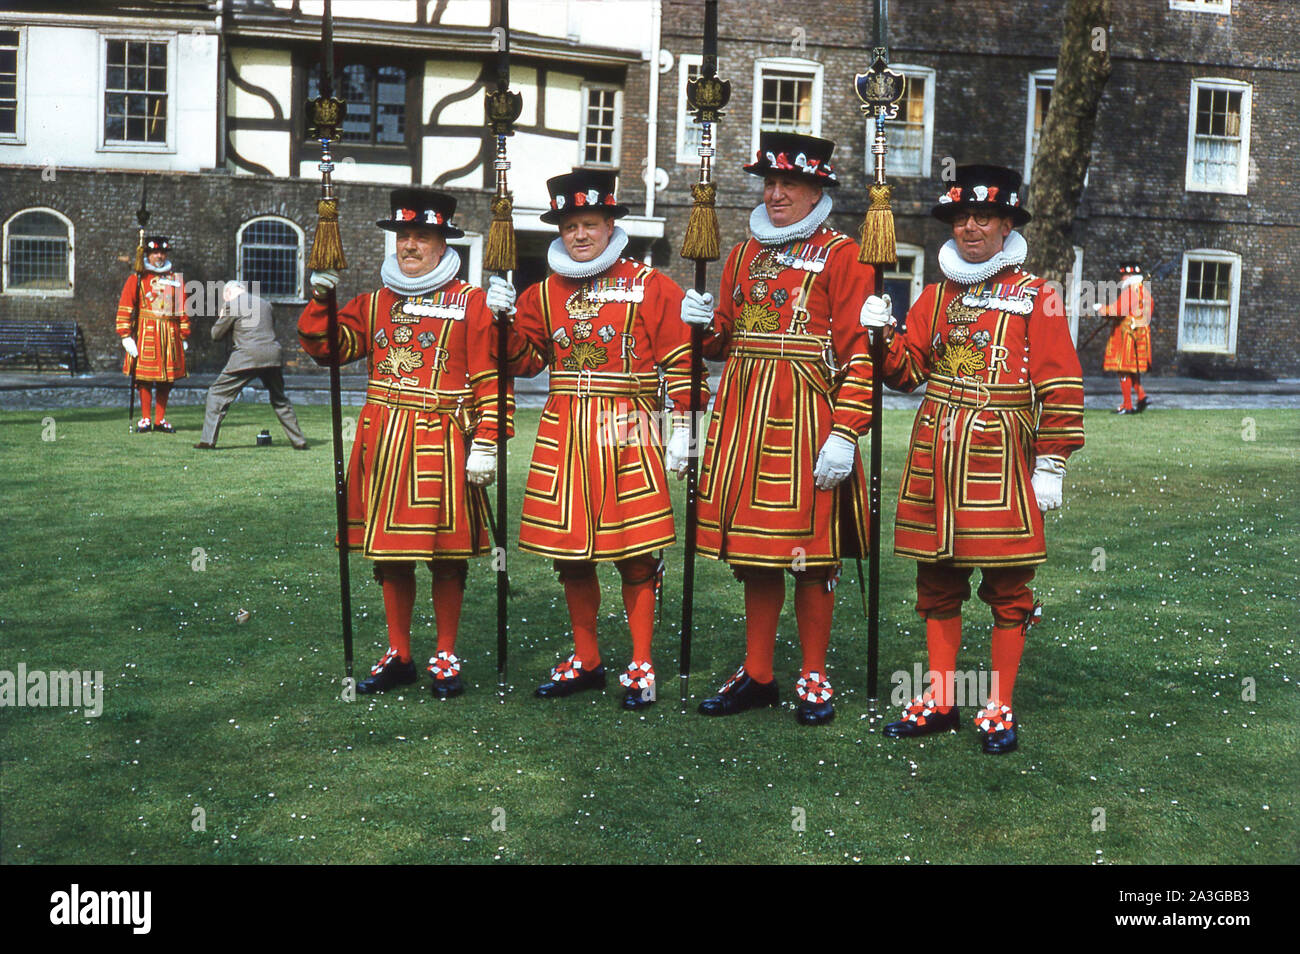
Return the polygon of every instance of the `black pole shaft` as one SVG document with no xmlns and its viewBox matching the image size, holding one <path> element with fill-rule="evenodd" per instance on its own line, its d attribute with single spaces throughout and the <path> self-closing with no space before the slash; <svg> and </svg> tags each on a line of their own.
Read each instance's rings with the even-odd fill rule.
<svg viewBox="0 0 1300 954">
<path fill-rule="evenodd" d="M 874 703 L 878 696 L 880 549 L 881 497 L 882 479 L 882 428 L 884 344 L 883 331 L 875 330 L 870 335 L 870 355 L 872 363 L 872 377 L 871 400 L 872 424 L 870 441 L 868 613 L 868 664 L 867 671 L 868 699 Z M 884 267 L 875 265 L 874 294 L 880 297 L 884 292 Z"/>
<path fill-rule="evenodd" d="M 498 338 L 497 343 L 497 426 L 498 430 L 497 479 L 497 516 L 494 529 L 497 571 L 496 589 L 497 607 L 497 667 L 499 688 L 505 689 L 507 674 L 507 630 L 509 585 L 506 557 L 506 519 L 508 502 L 507 487 L 507 424 L 508 420 L 507 373 L 509 337 L 509 316 L 504 313 L 497 315 Z"/>
<path fill-rule="evenodd" d="M 698 476 L 700 399 L 703 383 L 703 352 L 704 326 L 691 325 L 691 349 L 689 437 L 686 484 L 686 518 L 684 550 L 680 675 L 681 704 L 684 711 L 687 704 L 693 629 L 693 602 L 698 510 L 697 491 Z M 705 291 L 707 262 L 696 260 L 694 289 L 702 295 Z"/>
<path fill-rule="evenodd" d="M 330 288 L 326 301 L 328 321 L 327 327 L 330 364 L 331 419 L 334 460 L 336 519 L 337 526 L 342 627 L 345 656 L 345 676 L 350 681 L 353 676 L 353 649 L 352 616 L 350 601 L 350 577 L 348 557 L 349 549 L 341 403 L 340 350 L 336 293 Z"/>
</svg>

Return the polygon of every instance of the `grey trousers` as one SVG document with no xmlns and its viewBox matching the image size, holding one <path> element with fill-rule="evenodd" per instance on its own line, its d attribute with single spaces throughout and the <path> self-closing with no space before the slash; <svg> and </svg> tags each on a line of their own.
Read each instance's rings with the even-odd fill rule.
<svg viewBox="0 0 1300 954">
<path fill-rule="evenodd" d="M 296 447 L 303 446 L 307 443 L 285 391 L 282 369 L 277 367 L 244 370 L 233 372 L 223 371 L 210 387 L 207 394 L 205 416 L 201 440 L 212 445 L 216 444 L 219 427 L 230 405 L 253 379 L 259 379 L 268 392 L 270 402 L 291 444 Z"/>
</svg>

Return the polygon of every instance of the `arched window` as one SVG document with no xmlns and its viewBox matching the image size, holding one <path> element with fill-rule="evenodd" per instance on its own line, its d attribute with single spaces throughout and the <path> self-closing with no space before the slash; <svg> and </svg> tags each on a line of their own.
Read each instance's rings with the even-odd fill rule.
<svg viewBox="0 0 1300 954">
<path fill-rule="evenodd" d="M 294 222 L 282 218 L 266 216 L 249 220 L 240 227 L 237 239 L 238 278 L 255 289 L 260 296 L 267 299 L 300 299 L 303 285 L 303 232 Z"/>
<path fill-rule="evenodd" d="M 25 209 L 11 217 L 4 225 L 3 277 L 4 293 L 67 297 L 73 295 L 73 227 L 70 220 L 52 208 Z"/>
</svg>

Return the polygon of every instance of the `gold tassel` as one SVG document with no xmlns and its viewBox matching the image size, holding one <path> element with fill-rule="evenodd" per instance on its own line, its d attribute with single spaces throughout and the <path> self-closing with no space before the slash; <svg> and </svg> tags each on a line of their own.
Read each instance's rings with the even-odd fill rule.
<svg viewBox="0 0 1300 954">
<path fill-rule="evenodd" d="M 892 186 L 876 184 L 869 187 L 870 204 L 861 229 L 859 263 L 875 265 L 893 265 L 897 262 L 895 229 L 891 206 Z"/>
<path fill-rule="evenodd" d="M 135 254 L 134 267 L 134 271 L 137 275 L 142 273 L 144 270 L 144 250 L 143 245 L 138 245 Z"/>
<path fill-rule="evenodd" d="M 492 202 L 493 217 L 483 255 L 482 268 L 488 271 L 499 272 L 515 270 L 517 263 L 517 251 L 516 238 L 512 220 L 512 200 L 507 196 L 496 196 Z"/>
<path fill-rule="evenodd" d="M 716 186 L 712 183 L 696 183 L 692 188 L 693 206 L 684 236 L 681 254 L 683 258 L 699 261 L 717 261 L 720 253 L 720 231 L 715 206 Z"/>
<path fill-rule="evenodd" d="M 337 270 L 348 267 L 343 251 L 338 221 L 338 207 L 337 200 L 320 199 L 318 203 L 318 223 L 308 264 L 311 271 Z"/>
</svg>

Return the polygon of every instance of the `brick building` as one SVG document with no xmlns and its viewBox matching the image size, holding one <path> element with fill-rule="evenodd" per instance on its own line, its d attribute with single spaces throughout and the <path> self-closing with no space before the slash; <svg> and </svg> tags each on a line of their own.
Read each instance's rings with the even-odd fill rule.
<svg viewBox="0 0 1300 954">
<path fill-rule="evenodd" d="M 1300 375 L 1300 357 L 1292 344 L 1300 324 L 1289 304 L 1300 294 L 1300 194 L 1294 156 L 1300 125 L 1293 106 L 1300 98 L 1300 5 L 1276 0 L 1147 0 L 1114 3 L 1109 45 L 1113 69 L 1100 106 L 1089 176 L 1074 228 L 1076 255 L 1070 325 L 1085 342 L 1098 322 L 1086 311 L 1091 283 L 1116 281 L 1118 261 L 1136 255 L 1154 279 L 1156 372 L 1231 377 Z M 888 134 L 900 263 L 888 282 L 897 306 L 940 277 L 936 254 L 948 235 L 928 214 L 938 195 L 942 162 L 994 162 L 1032 173 L 1032 151 L 1050 99 L 1065 0 L 895 0 L 889 14 L 891 65 L 909 76 L 908 99 Z M 743 237 L 749 211 L 761 198 L 759 181 L 738 169 L 755 154 L 759 128 L 796 128 L 835 140 L 840 187 L 831 223 L 856 236 L 866 204 L 869 158 L 866 129 L 851 82 L 866 67 L 873 3 L 812 0 L 798 5 L 721 0 L 718 74 L 732 82 L 733 97 L 720 131 L 720 218 L 726 239 Z M 696 0 L 664 0 L 662 47 L 673 56 L 672 81 L 661 85 L 660 114 L 673 116 L 687 73 L 699 62 L 701 14 Z M 669 237 L 682 235 L 696 161 L 685 146 L 688 123 L 661 125 L 660 155 L 671 182 L 659 203 Z M 1100 372 L 1104 333 L 1080 352 L 1085 371 Z M 690 281 L 689 269 L 672 265 L 678 281 Z"/>
<path fill-rule="evenodd" d="M 121 355 L 110 321 L 134 242 L 142 174 L 148 172 L 151 226 L 176 238 L 175 260 L 191 281 L 257 277 L 273 292 L 278 332 L 305 366 L 291 331 L 306 288 L 303 262 L 314 226 L 318 146 L 305 138 L 305 108 L 319 56 L 319 3 L 308 0 L 32 0 L 7 4 L 0 16 L 0 220 L 4 226 L 0 318 L 78 318 L 95 368 L 113 368 Z M 1300 7 L 1285 0 L 1145 0 L 1115 3 L 1109 43 L 1113 69 L 1101 106 L 1089 178 L 1075 224 L 1075 289 L 1114 280 L 1118 261 L 1133 254 L 1154 274 L 1156 371 L 1228 376 L 1297 376 L 1297 286 L 1296 102 L 1300 100 Z M 521 257 L 517 286 L 541 276 L 552 230 L 540 224 L 545 178 L 581 163 L 618 167 L 633 250 L 688 283 L 692 268 L 677 256 L 697 167 L 690 123 L 682 120 L 684 80 L 699 61 L 701 0 L 517 0 L 512 5 L 512 85 L 526 100 L 519 133 L 510 143 Z M 482 129 L 482 88 L 493 81 L 492 5 L 485 0 L 334 0 L 341 85 L 353 123 L 340 153 L 343 240 L 351 265 L 344 292 L 375 283 L 386 237 L 372 226 L 394 184 L 432 183 L 458 195 L 466 277 L 477 281 L 491 185 L 490 148 Z M 1031 171 L 1036 135 L 1048 105 L 1065 0 L 909 0 L 890 4 L 891 63 L 909 76 L 910 95 L 889 135 L 900 261 L 888 284 L 900 308 L 938 275 L 937 251 L 947 235 L 929 216 L 944 161 L 992 161 Z M 724 245 L 740 240 L 761 186 L 738 168 L 753 156 L 760 127 L 798 128 L 836 140 L 840 179 L 833 225 L 855 234 L 865 207 L 867 140 L 851 79 L 866 66 L 871 5 L 865 0 L 811 0 L 795 5 L 759 0 L 720 0 L 720 74 L 732 82 L 733 98 L 720 128 L 718 174 Z M 198 368 L 216 368 L 225 355 L 199 334 L 190 351 Z M 1083 341 L 1096 325 L 1075 295 L 1070 319 Z M 1099 371 L 1104 335 L 1081 353 L 1086 370 Z"/>
</svg>

